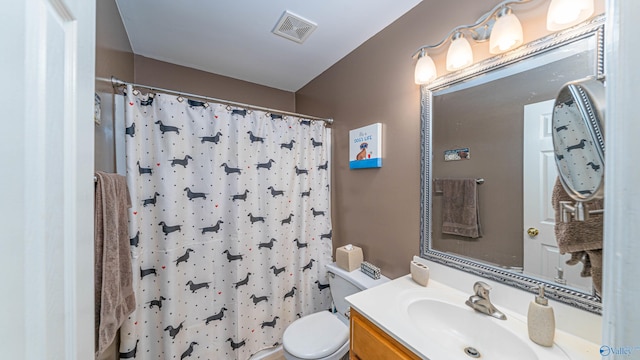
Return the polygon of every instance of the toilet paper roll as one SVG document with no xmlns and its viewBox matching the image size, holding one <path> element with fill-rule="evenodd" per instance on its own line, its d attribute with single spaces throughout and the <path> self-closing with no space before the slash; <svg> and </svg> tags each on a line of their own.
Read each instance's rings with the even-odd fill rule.
<svg viewBox="0 0 640 360">
<path fill-rule="evenodd" d="M 410 270 L 412 278 L 415 282 L 422 286 L 427 286 L 429 279 L 429 268 L 425 265 L 421 263 L 415 261 L 411 261 L 410 266 Z"/>
</svg>

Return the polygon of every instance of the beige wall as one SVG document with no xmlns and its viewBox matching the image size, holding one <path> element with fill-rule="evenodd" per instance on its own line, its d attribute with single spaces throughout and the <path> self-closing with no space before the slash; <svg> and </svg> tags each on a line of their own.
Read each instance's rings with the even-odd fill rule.
<svg viewBox="0 0 640 360">
<path fill-rule="evenodd" d="M 463 0 L 423 1 L 407 14 L 379 33 L 296 93 L 296 111 L 309 114 L 334 118 L 333 187 L 334 248 L 349 243 L 363 247 L 365 259 L 381 267 L 383 274 L 392 277 L 408 274 L 410 257 L 419 253 L 420 229 L 420 91 L 413 81 L 414 61 L 410 57 L 419 46 L 437 43 L 455 26 L 472 23 L 497 3 L 492 0 L 473 1 Z M 382 169 L 348 170 L 348 130 L 376 122 L 383 122 L 383 146 L 385 151 Z M 524 27 L 525 43 L 547 34 L 544 21 L 548 3 L 533 2 L 519 7 L 516 11 Z M 445 49 L 432 53 L 440 74 L 444 73 Z M 474 49 L 475 61 L 488 57 L 487 44 L 475 44 Z M 603 11 L 603 1 L 598 1 L 597 13 Z"/>
</svg>

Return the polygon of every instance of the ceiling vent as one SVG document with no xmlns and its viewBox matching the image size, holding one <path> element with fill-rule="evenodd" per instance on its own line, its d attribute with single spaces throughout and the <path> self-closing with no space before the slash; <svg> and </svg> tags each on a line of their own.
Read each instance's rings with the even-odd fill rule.
<svg viewBox="0 0 640 360">
<path fill-rule="evenodd" d="M 301 17 L 287 11 L 285 11 L 275 27 L 273 33 L 298 43 L 303 43 L 317 27 L 317 25 Z"/>
</svg>

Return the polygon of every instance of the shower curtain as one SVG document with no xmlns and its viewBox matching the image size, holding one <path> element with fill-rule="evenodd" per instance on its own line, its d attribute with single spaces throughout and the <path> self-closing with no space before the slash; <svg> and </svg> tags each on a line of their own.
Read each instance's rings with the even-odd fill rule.
<svg viewBox="0 0 640 360">
<path fill-rule="evenodd" d="M 218 103 L 206 103 L 161 93 L 134 96 L 130 87 L 127 92 L 126 117 L 127 179 L 133 205 L 129 213 L 132 261 L 137 308 L 121 328 L 120 358 L 155 359 L 246 359 L 260 350 L 279 344 L 286 326 L 303 315 L 330 308 L 331 300 L 325 265 L 331 261 L 332 251 L 331 238 L 329 168 L 330 130 L 324 126 L 324 122 L 234 107 Z"/>
</svg>

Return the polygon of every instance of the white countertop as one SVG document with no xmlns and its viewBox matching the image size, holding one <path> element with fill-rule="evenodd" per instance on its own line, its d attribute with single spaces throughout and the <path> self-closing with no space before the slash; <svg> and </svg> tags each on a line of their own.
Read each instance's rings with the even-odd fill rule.
<svg viewBox="0 0 640 360">
<path fill-rule="evenodd" d="M 426 359 L 437 360 L 449 360 L 459 356 L 456 349 L 444 349 L 438 344 L 428 338 L 413 322 L 408 315 L 407 308 L 410 302 L 420 298 L 434 298 L 454 304 L 464 304 L 465 300 L 471 295 L 471 291 L 467 294 L 431 279 L 426 287 L 420 286 L 412 280 L 410 274 L 376 287 L 357 293 L 346 298 L 352 307 L 401 343 L 418 355 Z M 570 359 L 599 359 L 599 345 L 593 343 L 565 332 L 556 330 L 554 348 L 544 348 L 531 342 L 536 349 L 543 352 L 552 349 L 558 352 L 558 347 L 567 354 Z M 530 342 L 527 335 L 526 317 L 502 308 L 497 307 L 508 316 L 509 326 Z M 463 354 L 466 360 L 471 358 Z M 456 357 L 451 353 L 456 350 Z"/>
</svg>

